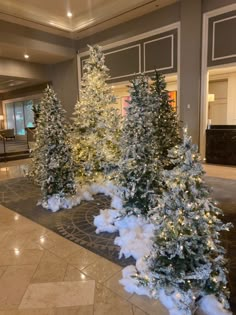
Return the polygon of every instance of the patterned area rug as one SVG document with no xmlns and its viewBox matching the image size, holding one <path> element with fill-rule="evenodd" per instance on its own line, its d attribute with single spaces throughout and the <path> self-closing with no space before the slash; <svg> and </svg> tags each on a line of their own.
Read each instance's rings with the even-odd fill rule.
<svg viewBox="0 0 236 315">
<path fill-rule="evenodd" d="M 115 233 L 106 233 L 96 234 L 93 222 L 94 216 L 98 214 L 100 209 L 104 209 L 110 206 L 110 199 L 103 195 L 96 195 L 93 201 L 84 201 L 78 206 L 67 210 L 63 210 L 53 213 L 44 209 L 40 206 L 36 206 L 37 202 L 40 198 L 40 193 L 39 188 L 35 186 L 25 178 L 18 178 L 4 181 L 0 181 L 0 203 L 13 210 L 53 231 L 93 252 L 110 260 L 122 266 L 124 266 L 135 263 L 132 259 L 118 259 L 119 248 L 114 245 L 114 238 L 118 235 Z M 232 222 L 236 228 L 236 181 L 218 178 L 206 177 L 206 181 L 212 189 L 212 196 L 219 201 L 219 207 L 223 210 L 225 215 L 222 219 L 226 222 Z M 229 260 L 229 267 L 230 271 L 229 275 L 231 295 L 231 304 L 232 310 L 236 313 L 236 229 L 234 228 L 229 232 L 222 235 L 223 242 L 226 249 Z"/>
<path fill-rule="evenodd" d="M 8 208 L 15 211 L 28 218 L 72 241 L 101 256 L 105 257 L 111 261 L 123 266 L 134 263 L 134 259 L 118 259 L 119 247 L 114 244 L 114 238 L 119 234 L 115 233 L 104 233 L 96 234 L 93 222 L 94 216 L 98 214 L 100 209 L 104 209 L 110 206 L 110 198 L 100 194 L 95 196 L 93 201 L 83 201 L 80 205 L 73 208 L 74 209 L 61 210 L 55 213 L 46 210 L 40 206 L 37 206 L 37 202 L 40 198 L 40 191 L 38 187 L 33 185 L 27 178 L 18 178 L 0 182 L 0 204 L 2 204 Z"/>
</svg>

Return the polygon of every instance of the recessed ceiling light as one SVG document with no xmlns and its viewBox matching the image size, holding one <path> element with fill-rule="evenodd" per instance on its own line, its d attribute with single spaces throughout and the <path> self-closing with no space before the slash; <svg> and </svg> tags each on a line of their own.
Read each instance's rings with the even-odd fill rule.
<svg viewBox="0 0 236 315">
<path fill-rule="evenodd" d="M 24 58 L 27 59 L 29 59 L 29 55 L 28 54 L 24 54 Z"/>
<path fill-rule="evenodd" d="M 67 17 L 71 18 L 73 16 L 72 12 L 68 11 L 67 13 Z"/>
</svg>

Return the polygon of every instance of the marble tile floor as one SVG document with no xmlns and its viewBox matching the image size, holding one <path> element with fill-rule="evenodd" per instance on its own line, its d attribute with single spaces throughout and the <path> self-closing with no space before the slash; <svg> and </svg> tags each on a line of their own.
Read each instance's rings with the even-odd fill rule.
<svg viewBox="0 0 236 315">
<path fill-rule="evenodd" d="M 5 162 L 0 162 L 0 181 L 19 177 L 24 176 L 25 172 L 28 168 L 29 165 L 31 161 L 31 159 L 26 159 L 22 160 L 13 161 Z"/>
<path fill-rule="evenodd" d="M 127 293 L 118 282 L 121 276 L 121 267 L 91 252 L 20 215 L 0 205 L 0 315 L 104 315 L 142 315 L 147 314 L 154 315 L 168 315 L 167 310 L 157 301 L 148 298 Z M 21 176 L 31 160 L 24 160 L 5 163 L 0 163 L 0 181 Z M 236 168 L 211 165 L 203 165 L 209 176 L 232 179 L 236 179 Z"/>
<path fill-rule="evenodd" d="M 168 313 L 162 305 L 157 301 L 143 297 L 129 294 L 125 292 L 118 282 L 121 275 L 121 267 L 81 247 L 14 212 L 0 205 L 0 315 L 77 315 L 107 315 L 137 315 L 152 314 L 167 315 Z"/>
</svg>

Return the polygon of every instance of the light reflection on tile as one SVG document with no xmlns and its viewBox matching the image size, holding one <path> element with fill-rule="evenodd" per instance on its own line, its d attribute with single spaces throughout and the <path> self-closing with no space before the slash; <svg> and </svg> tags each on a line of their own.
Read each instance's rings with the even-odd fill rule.
<svg viewBox="0 0 236 315">
<path fill-rule="evenodd" d="M 72 265 L 79 269 L 83 270 L 84 268 L 93 263 L 98 259 L 99 259 L 99 256 L 85 249 L 82 248 L 80 249 L 71 255 L 66 258 L 67 262 Z"/>
<path fill-rule="evenodd" d="M 0 309 L 12 308 L 16 308 L 20 303 L 25 291 L 29 284 L 31 278 L 36 268 L 36 265 L 26 265 L 22 266 L 9 266 L 0 279 Z"/>
<path fill-rule="evenodd" d="M 52 253 L 46 250 L 45 250 L 41 259 L 39 263 L 36 271 L 32 278 L 31 282 L 36 283 L 42 282 L 46 282 L 63 281 L 64 277 L 67 267 L 67 263 L 63 260 Z"/>
<path fill-rule="evenodd" d="M 120 314 L 129 315 L 133 315 L 132 304 L 130 303 L 102 285 L 97 283 L 95 292 L 94 309 L 94 315 L 103 315 L 107 314 L 112 315 L 122 315 Z"/>
<path fill-rule="evenodd" d="M 27 161 L 23 160 L 23 161 L 19 161 L 18 164 L 16 162 L 15 165 L 11 165 L 10 163 L 0 163 L 0 181 L 24 176 L 28 169 L 29 161 L 27 164 Z M 23 164 L 21 163 L 23 162 Z"/>
<path fill-rule="evenodd" d="M 55 315 L 55 309 L 26 309 L 22 310 L 17 309 L 13 310 L 8 310 L 0 311 L 0 315 Z M 63 315 L 68 315 L 66 314 L 65 314 Z"/>
<path fill-rule="evenodd" d="M 93 305 L 88 305 L 84 306 L 74 307 L 60 308 L 56 308 L 55 311 L 55 315 L 93 315 Z"/>
<path fill-rule="evenodd" d="M 83 273 L 84 273 L 97 281 L 102 282 L 106 281 L 107 280 L 121 270 L 121 267 L 103 258 L 100 258 L 95 261 L 95 262 L 84 269 L 83 268 Z"/>
<path fill-rule="evenodd" d="M 104 285 L 110 289 L 111 290 L 118 294 L 122 297 L 126 299 L 130 298 L 132 295 L 132 294 L 125 291 L 123 286 L 119 283 L 119 280 L 122 279 L 122 273 L 121 271 L 117 273 L 108 280 L 104 282 Z"/>
<path fill-rule="evenodd" d="M 161 314 L 162 315 L 169 315 L 169 313 L 161 303 L 157 300 L 151 299 L 146 296 L 139 296 L 135 294 L 129 299 L 129 301 L 137 306 L 142 310 L 146 312 L 151 315 Z"/>
<path fill-rule="evenodd" d="M 140 309 L 141 308 L 135 307 L 133 304 L 133 314 L 136 315 L 146 315 L 149 314 L 145 312 Z"/>
<path fill-rule="evenodd" d="M 1 250 L 0 253 L 0 266 L 9 265 L 9 266 L 14 265 L 37 265 L 39 262 L 42 255 L 42 251 L 40 250 L 35 249 L 29 250 L 22 250 L 18 248 L 14 248 L 14 250 Z"/>
<path fill-rule="evenodd" d="M 78 281 L 59 282 L 49 283 L 44 283 L 30 284 L 26 291 L 21 303 L 19 307 L 20 309 L 29 308 L 41 308 L 64 307 L 86 305 L 92 305 L 94 302 L 94 297 L 95 281 L 91 280 L 83 281 L 84 282 Z"/>
<path fill-rule="evenodd" d="M 64 281 L 82 281 L 92 279 L 80 271 L 75 267 L 71 265 L 68 264 L 67 267 L 64 279 Z"/>
</svg>

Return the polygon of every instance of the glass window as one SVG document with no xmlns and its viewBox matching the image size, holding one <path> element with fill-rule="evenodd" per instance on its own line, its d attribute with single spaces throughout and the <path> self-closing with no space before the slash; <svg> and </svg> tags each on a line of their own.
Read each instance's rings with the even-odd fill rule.
<svg viewBox="0 0 236 315">
<path fill-rule="evenodd" d="M 7 129 L 15 129 L 15 120 L 14 107 L 14 103 L 10 103 L 6 104 L 6 115 Z"/>
<path fill-rule="evenodd" d="M 16 134 L 19 135 L 25 135 L 25 128 L 24 117 L 23 102 L 16 102 L 14 103 L 15 109 L 15 114 L 16 130 Z"/>
<path fill-rule="evenodd" d="M 32 109 L 33 107 L 33 100 L 26 100 L 28 101 L 24 101 L 24 109 L 25 123 L 25 127 L 31 128 L 29 127 L 34 127 L 34 114 Z"/>
<path fill-rule="evenodd" d="M 25 128 L 30 128 L 35 126 L 35 120 L 33 108 L 36 107 L 37 110 L 40 102 L 40 99 L 36 98 L 38 99 L 30 99 L 22 101 L 14 102 L 5 104 L 6 118 L 6 124 L 8 129 L 12 129 L 12 127 L 15 131 L 15 134 L 20 135 L 26 135 Z"/>
</svg>

